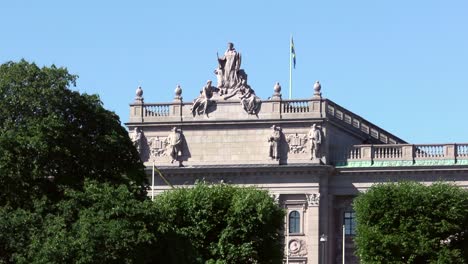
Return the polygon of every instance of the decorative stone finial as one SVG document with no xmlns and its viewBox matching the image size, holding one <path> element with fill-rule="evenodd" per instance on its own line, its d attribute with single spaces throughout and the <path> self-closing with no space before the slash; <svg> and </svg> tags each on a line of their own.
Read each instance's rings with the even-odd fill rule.
<svg viewBox="0 0 468 264">
<path fill-rule="evenodd" d="M 313 88 L 314 88 L 314 97 L 321 98 L 321 85 L 319 81 L 316 81 Z"/>
<path fill-rule="evenodd" d="M 182 100 L 182 87 L 181 89 L 180 85 L 177 85 L 174 91 L 175 95 L 174 99 L 177 100 Z"/>
<path fill-rule="evenodd" d="M 135 103 L 143 103 L 144 101 L 143 94 L 143 90 L 141 86 L 139 86 L 136 91 Z"/>
<path fill-rule="evenodd" d="M 272 99 L 280 99 L 281 97 L 281 86 L 278 81 L 277 83 L 276 81 L 276 83 L 274 87 L 274 93 L 272 97 Z"/>
</svg>

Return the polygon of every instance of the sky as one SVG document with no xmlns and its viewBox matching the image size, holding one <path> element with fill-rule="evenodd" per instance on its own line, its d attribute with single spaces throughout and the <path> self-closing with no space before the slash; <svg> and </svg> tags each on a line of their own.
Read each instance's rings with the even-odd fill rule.
<svg viewBox="0 0 468 264">
<path fill-rule="evenodd" d="M 83 93 L 98 94 L 106 108 L 117 113 L 124 124 L 129 119 L 129 104 L 133 102 L 136 88 L 141 85 L 144 91 L 145 103 L 172 102 L 176 85 L 181 85 L 184 101 L 192 101 L 208 79 L 216 80 L 213 70 L 217 67 L 216 53 L 223 54 L 229 42 L 233 42 L 237 51 L 242 54 L 242 67 L 248 75 L 250 85 L 262 99 L 271 97 L 275 83 L 280 82 L 284 99 L 289 97 L 289 54 L 290 36 L 294 37 L 297 63 L 293 73 L 293 99 L 307 99 L 313 96 L 313 84 L 317 79 L 322 85 L 322 95 L 373 123 L 411 143 L 468 143 L 468 137 L 468 0 L 452 0 L 334 1 L 305 0 L 301 1 L 219 1 L 48 1 L 0 0 L 0 63 L 24 59 L 42 66 L 56 65 L 66 67 L 70 73 L 79 75 L 77 86 L 72 88 Z"/>
</svg>

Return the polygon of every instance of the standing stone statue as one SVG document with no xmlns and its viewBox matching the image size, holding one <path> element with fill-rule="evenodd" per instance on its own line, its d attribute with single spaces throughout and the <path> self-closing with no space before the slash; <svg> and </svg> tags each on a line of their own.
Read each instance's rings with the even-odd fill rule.
<svg viewBox="0 0 468 264">
<path fill-rule="evenodd" d="M 270 128 L 272 128 L 272 132 L 268 139 L 269 145 L 269 157 L 273 159 L 279 160 L 280 158 L 280 148 L 281 132 L 281 128 L 276 126 L 277 125 L 274 125 Z"/>
<path fill-rule="evenodd" d="M 140 154 L 141 152 L 142 138 L 142 134 L 139 128 L 137 127 L 135 127 L 131 135 L 130 136 L 132 142 L 135 147 Z"/>
<path fill-rule="evenodd" d="M 227 88 L 224 87 L 223 74 L 223 68 L 222 70 L 221 65 L 218 65 L 217 69 L 214 70 L 215 76 L 216 74 L 217 84 L 217 88 L 219 89 L 220 93 L 220 95 L 226 94 L 227 92 Z"/>
<path fill-rule="evenodd" d="M 310 147 L 311 155 L 310 159 L 312 160 L 319 159 L 320 148 L 322 140 L 321 134 L 320 130 L 316 128 L 316 124 L 313 124 L 308 134 L 308 136 L 310 143 Z"/>
<path fill-rule="evenodd" d="M 168 136 L 166 140 L 168 145 L 168 149 L 167 150 L 172 159 L 171 162 L 172 164 L 175 160 L 176 161 L 180 159 L 178 158 L 182 156 L 182 135 L 180 130 L 175 127 L 173 127 L 170 134 Z"/>
<path fill-rule="evenodd" d="M 207 114 L 207 110 L 209 106 L 212 102 L 210 99 L 211 99 L 216 88 L 212 86 L 212 81 L 208 80 L 206 84 L 202 89 L 199 96 L 195 99 L 191 108 L 192 113 L 195 117 L 196 114 Z"/>
<path fill-rule="evenodd" d="M 239 79 L 238 73 L 240 69 L 241 61 L 241 55 L 235 49 L 233 43 L 228 43 L 228 48 L 225 53 L 223 57 L 218 57 L 219 68 L 218 69 L 222 71 L 222 87 L 217 86 L 220 89 L 232 89 L 236 87 L 239 83 Z"/>
</svg>

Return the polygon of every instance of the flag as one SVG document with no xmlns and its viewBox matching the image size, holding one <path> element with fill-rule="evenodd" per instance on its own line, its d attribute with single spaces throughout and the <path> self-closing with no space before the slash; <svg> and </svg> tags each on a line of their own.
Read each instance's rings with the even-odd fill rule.
<svg viewBox="0 0 468 264">
<path fill-rule="evenodd" d="M 291 35 L 291 41 L 290 45 L 291 51 L 290 50 L 291 54 L 293 63 L 293 67 L 295 70 L 296 60 L 295 48 L 294 45 L 293 38 Z"/>
</svg>

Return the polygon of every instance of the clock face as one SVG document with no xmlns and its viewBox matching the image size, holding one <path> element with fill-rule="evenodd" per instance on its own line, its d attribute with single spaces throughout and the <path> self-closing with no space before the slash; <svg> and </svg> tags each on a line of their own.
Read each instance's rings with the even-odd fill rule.
<svg viewBox="0 0 468 264">
<path fill-rule="evenodd" d="M 289 248 L 290 252 L 295 253 L 299 251 L 301 247 L 300 242 L 297 240 L 291 240 L 289 244 Z"/>
</svg>

